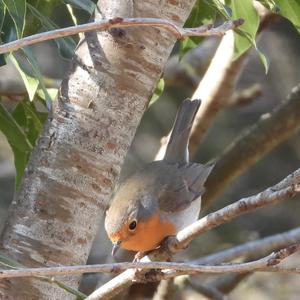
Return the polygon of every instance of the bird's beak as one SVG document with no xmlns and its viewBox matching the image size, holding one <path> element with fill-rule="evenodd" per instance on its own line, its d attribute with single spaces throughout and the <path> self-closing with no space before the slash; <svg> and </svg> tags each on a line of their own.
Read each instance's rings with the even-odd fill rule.
<svg viewBox="0 0 300 300">
<path fill-rule="evenodd" d="M 120 239 L 119 241 L 113 242 L 113 245 L 111 255 L 114 256 L 119 248 L 120 248 L 121 243 Z"/>
</svg>

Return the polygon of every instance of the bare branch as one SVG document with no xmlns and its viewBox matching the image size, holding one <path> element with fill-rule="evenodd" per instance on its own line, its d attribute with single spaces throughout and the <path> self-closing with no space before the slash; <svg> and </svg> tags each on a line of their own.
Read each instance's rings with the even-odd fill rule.
<svg viewBox="0 0 300 300">
<path fill-rule="evenodd" d="M 232 96 L 237 79 L 238 78 L 248 56 L 248 52 L 245 53 L 237 59 L 233 61 L 234 49 L 234 36 L 232 32 L 228 32 L 222 39 L 220 44 L 205 74 L 194 93 L 191 99 L 201 99 L 202 102 L 193 125 L 191 136 L 189 144 L 189 149 L 191 156 L 195 153 L 197 148 L 207 131 L 209 129 L 217 114 L 226 104 Z M 168 138 L 162 138 L 161 146 L 155 158 L 156 160 L 161 159 L 164 155 L 170 134 L 169 133 Z"/>
<path fill-rule="evenodd" d="M 237 264 L 214 266 L 212 269 L 212 266 L 201 266 L 202 270 L 194 268 L 190 265 L 191 269 L 187 270 L 180 270 L 177 268 L 170 270 L 162 271 L 158 272 L 156 271 L 145 273 L 140 271 L 133 275 L 133 280 L 136 280 L 137 277 L 139 281 L 145 282 L 155 281 L 172 278 L 179 275 L 188 274 L 202 273 L 223 273 L 218 271 L 224 270 L 224 273 L 232 272 L 246 272 L 253 271 L 257 270 L 266 272 L 270 270 L 272 273 L 274 266 L 269 266 L 269 262 L 275 258 L 277 259 L 279 257 L 283 259 L 288 256 L 278 255 L 277 252 L 264 258 L 252 262 Z M 88 297 L 85 299 L 89 300 L 93 300 L 108 299 L 115 295 L 112 283 L 113 282 L 118 284 L 118 288 L 120 288 L 122 283 L 128 287 L 128 283 L 123 275 L 122 279 L 118 276 L 112 280 L 95 291 Z M 299 251 L 300 247 L 298 243 L 296 246 L 287 247 L 284 251 L 285 255 L 290 255 L 296 251 Z M 129 275 L 128 270 L 120 275 L 128 274 Z M 283 268 L 283 270 L 287 271 L 287 268 Z M 169 265 L 174 264 L 172 263 L 168 263 Z"/>
<path fill-rule="evenodd" d="M 228 103 L 232 97 L 236 83 L 244 67 L 250 52 L 247 51 L 237 59 L 234 59 L 235 48 L 234 43 L 234 37 L 232 32 L 228 32 L 222 39 L 212 60 L 204 76 L 200 82 L 191 99 L 201 99 L 202 103 L 198 112 L 193 126 L 189 146 L 191 156 L 194 155 L 199 145 L 220 111 L 224 108 L 228 106 Z M 261 24 L 258 32 L 262 31 L 270 25 L 274 20 L 274 14 L 268 13 L 261 9 L 259 13 L 261 14 Z M 169 134 L 168 138 L 164 137 L 161 142 L 161 146 L 155 158 L 157 160 L 162 158 L 165 152 Z"/>
<path fill-rule="evenodd" d="M 211 284 L 214 288 L 225 294 L 227 294 L 229 293 L 238 286 L 238 284 L 250 275 L 254 273 L 229 273 L 231 274 L 227 274 L 222 277 L 218 278 L 216 281 Z"/>
<path fill-rule="evenodd" d="M 259 121 L 242 134 L 222 153 L 218 159 L 215 167 L 208 179 L 206 183 L 207 191 L 203 198 L 204 205 L 208 204 L 216 198 L 226 187 L 231 182 L 261 158 L 277 146 L 289 138 L 300 129 L 300 84 L 294 88 L 286 101 L 269 113 L 262 116 Z"/>
<path fill-rule="evenodd" d="M 268 267 L 279 264 L 280 262 L 300 249 L 300 244 L 295 244 L 271 254 L 261 259 L 250 262 L 243 263 L 215 265 L 201 265 L 185 263 L 165 262 L 136 262 L 128 263 L 128 262 L 108 264 L 72 266 L 48 267 L 7 270 L 0 270 L 0 278 L 32 277 L 37 276 L 53 276 L 72 275 L 86 273 L 96 273 L 100 272 L 105 273 L 117 273 L 129 269 L 133 269 L 152 270 L 156 269 L 161 270 L 170 270 L 181 271 L 186 274 L 205 273 L 216 273 L 239 272 L 248 272 L 254 270 L 264 270 Z M 151 274 L 145 277 L 147 282 L 152 280 Z"/>
<path fill-rule="evenodd" d="M 220 251 L 204 257 L 202 257 L 196 260 L 192 261 L 192 263 L 205 264 L 215 264 L 223 262 L 227 262 L 241 257 L 252 257 L 257 255 L 262 256 L 271 251 L 277 249 L 285 247 L 290 244 L 296 243 L 300 241 L 300 227 L 287 231 L 283 233 L 277 234 L 258 240 L 245 243 L 225 250 Z"/>
<path fill-rule="evenodd" d="M 205 296 L 209 299 L 214 300 L 228 300 L 227 296 L 225 295 L 216 288 L 212 287 L 214 286 L 206 285 L 202 284 L 198 282 L 196 283 L 190 280 L 188 280 L 187 284 L 192 288 L 201 294 Z"/>
<path fill-rule="evenodd" d="M 243 24 L 243 19 L 228 21 L 217 27 L 213 27 L 211 24 L 202 26 L 195 28 L 183 28 L 179 27 L 172 22 L 164 19 L 154 18 L 125 18 L 115 17 L 117 18 L 106 20 L 101 20 L 84 24 L 63 28 L 41 33 L 35 34 L 0 46 L 0 54 L 18 50 L 23 47 L 45 41 L 77 34 L 82 32 L 101 31 L 117 28 L 136 27 L 155 27 L 165 29 L 176 37 L 176 39 L 183 39 L 189 36 L 210 36 L 215 35 L 220 36 L 224 35 L 228 31 L 234 29 Z"/>
<path fill-rule="evenodd" d="M 251 103 L 257 99 L 258 97 L 262 95 L 262 90 L 260 84 L 255 84 L 253 85 L 240 91 L 234 93 L 231 98 L 227 103 L 227 107 L 242 106 L 247 105 Z"/>
</svg>

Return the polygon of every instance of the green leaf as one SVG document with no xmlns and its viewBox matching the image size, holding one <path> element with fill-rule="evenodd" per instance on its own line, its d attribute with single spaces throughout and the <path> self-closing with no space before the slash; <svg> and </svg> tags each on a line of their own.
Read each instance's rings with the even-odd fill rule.
<svg viewBox="0 0 300 300">
<path fill-rule="evenodd" d="M 73 56 L 76 45 L 72 37 L 68 36 L 70 37 L 66 37 L 55 39 L 54 42 L 56 43 L 60 53 L 62 57 L 66 58 L 67 59 L 71 59 Z M 43 15 L 36 9 L 31 5 L 27 2 L 27 6 L 32 14 L 38 19 L 39 19 L 43 26 L 46 30 L 51 30 L 58 29 L 59 27 L 47 17 Z"/>
<path fill-rule="evenodd" d="M 55 99 L 58 93 L 58 89 L 56 88 L 47 88 L 47 91 L 50 96 L 52 100 Z M 37 95 L 42 99 L 46 101 L 47 98 L 44 92 L 44 90 L 40 89 L 37 91 Z"/>
<path fill-rule="evenodd" d="M 18 104 L 15 109 L 12 115 L 18 124 L 23 128 L 24 132 L 26 132 L 28 140 L 29 140 L 32 145 L 35 145 L 36 140 L 38 137 L 45 121 L 47 117 L 47 113 L 43 113 L 37 112 L 37 111 L 33 103 L 24 100 Z"/>
<path fill-rule="evenodd" d="M 233 17 L 234 19 L 243 18 L 245 21 L 243 25 L 239 27 L 238 33 L 235 33 L 235 59 L 241 55 L 250 48 L 255 40 L 256 35 L 259 25 L 260 20 L 257 12 L 253 5 L 253 0 L 246 0 L 240 1 L 234 0 L 230 0 L 226 3 L 228 3 L 232 10 Z M 245 34 L 241 34 L 241 30 L 243 33 Z"/>
<path fill-rule="evenodd" d="M 268 71 L 269 65 L 266 57 L 258 48 L 256 44 L 256 36 L 259 25 L 260 20 L 257 12 L 253 5 L 253 0 L 236 1 L 238 0 L 229 0 L 226 2 L 232 10 L 232 15 L 233 19 L 243 18 L 245 20 L 244 24 L 235 30 L 234 37 L 235 41 L 234 50 L 234 59 L 236 59 L 244 53 L 252 46 L 255 48 L 265 69 L 266 74 Z"/>
<path fill-rule="evenodd" d="M 91 15 L 94 11 L 96 6 L 91 0 L 84 0 L 86 1 L 78 0 L 63 0 L 64 3 L 69 4 L 73 6 L 81 9 L 86 11 L 87 12 Z"/>
<path fill-rule="evenodd" d="M 278 13 L 279 11 L 279 9 L 276 3 L 275 4 L 275 0 L 260 0 L 258 1 L 268 9 L 275 13 Z"/>
<path fill-rule="evenodd" d="M 2 27 L 2 33 L 1 38 L 2 42 L 7 43 L 12 41 L 18 39 L 16 28 L 12 18 L 11 17 L 8 13 L 6 13 L 4 19 L 4 21 Z"/>
<path fill-rule="evenodd" d="M 149 107 L 150 106 L 156 102 L 158 100 L 164 89 L 164 79 L 162 78 L 161 77 L 155 89 L 154 94 L 153 94 L 151 99 L 149 103 Z"/>
<path fill-rule="evenodd" d="M 19 125 L 13 117 L 0 102 L 0 130 L 3 132 L 7 139 L 10 144 L 11 145 L 15 147 L 21 151 L 27 152 L 31 151 L 33 147 L 22 128 Z"/>
<path fill-rule="evenodd" d="M 279 10 L 279 14 L 291 21 L 295 27 L 298 31 L 300 34 L 300 1 L 298 0 L 274 0 Z"/>
<path fill-rule="evenodd" d="M 0 32 L 1 32 L 4 21 L 6 10 L 6 8 L 3 2 L 0 0 Z M 1 39 L 1 34 L 0 36 L 0 41 Z"/>
<path fill-rule="evenodd" d="M 51 110 L 52 106 L 52 101 L 51 97 L 48 92 L 44 82 L 43 77 L 39 69 L 38 63 L 37 62 L 29 46 L 23 48 L 22 49 L 29 64 L 31 65 L 33 73 L 35 76 L 39 81 L 41 87 L 45 95 L 46 103 L 49 110 Z"/>
<path fill-rule="evenodd" d="M 15 181 L 15 190 L 19 190 L 18 189 L 21 183 L 21 181 L 23 177 L 24 171 L 27 165 L 29 158 L 30 153 L 21 151 L 12 145 L 11 144 L 11 148 L 13 152 L 14 156 L 14 163 L 16 172 Z"/>
<path fill-rule="evenodd" d="M 232 16 L 232 13 L 228 6 L 225 5 L 222 1 L 218 0 L 210 0 L 212 6 L 217 10 L 219 14 L 225 18 L 226 20 L 230 20 Z"/>
<path fill-rule="evenodd" d="M 37 112 L 33 103 L 25 100 L 18 103 L 12 115 L 14 119 L 26 134 L 29 141 L 30 141 L 31 145 L 35 145 L 37 139 L 42 129 L 44 123 L 47 117 L 47 113 L 41 113 Z M 19 186 L 22 178 L 29 158 L 30 152 L 26 151 L 21 151 L 12 145 L 11 146 L 14 154 L 14 158 L 16 171 L 16 190 Z"/>
<path fill-rule="evenodd" d="M 37 89 L 39 84 L 39 80 L 25 73 L 20 65 L 22 64 L 20 60 L 18 60 L 16 56 L 13 54 L 9 54 L 9 58 L 15 66 L 22 78 L 30 99 L 31 101 L 33 100 Z"/>
<path fill-rule="evenodd" d="M 186 28 L 192 28 L 211 23 L 215 20 L 216 14 L 216 10 L 210 1 L 202 0 L 198 0 L 194 6 L 191 13 L 186 22 L 184 26 Z M 195 47 L 204 39 L 200 37 L 190 37 L 181 42 L 180 45 L 179 58 L 181 59 L 184 55 L 186 52 Z"/>
<path fill-rule="evenodd" d="M 24 0 L 2 0 L 2 1 L 5 5 L 15 25 L 18 37 L 18 39 L 22 37 L 25 24 L 26 6 L 26 1 Z"/>
</svg>

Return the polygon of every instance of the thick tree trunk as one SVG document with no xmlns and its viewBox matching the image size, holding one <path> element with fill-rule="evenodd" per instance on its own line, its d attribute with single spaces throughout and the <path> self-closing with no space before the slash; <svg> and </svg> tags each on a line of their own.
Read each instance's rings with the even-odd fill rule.
<svg viewBox="0 0 300 300">
<path fill-rule="evenodd" d="M 12 204 L 7 223 L 1 237 L 1 249 L 12 258 L 27 266 L 56 265 L 72 265 L 85 263 L 101 217 L 108 204 L 110 196 L 118 177 L 122 163 L 140 120 L 157 82 L 175 41 L 169 33 L 153 28 L 133 28 L 124 30 L 115 30 L 108 32 L 86 34 L 78 47 L 69 76 L 63 81 L 58 101 L 32 154 L 19 192 Z M 159 17 L 171 20 L 182 26 L 195 0 L 162 1 L 158 0 L 114 1 L 100 0 L 95 18 L 130 17 Z M 73 298 L 64 291 L 40 280 L 18 279 L 0 282 L 0 299 L 68 299 Z M 68 283 L 76 287 L 79 278 L 67 279 Z"/>
</svg>

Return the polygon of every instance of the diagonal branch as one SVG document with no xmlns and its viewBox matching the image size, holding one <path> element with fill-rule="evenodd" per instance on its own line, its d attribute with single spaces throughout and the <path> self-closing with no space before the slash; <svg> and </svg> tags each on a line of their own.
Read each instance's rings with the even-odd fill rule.
<svg viewBox="0 0 300 300">
<path fill-rule="evenodd" d="M 200 258 L 196 260 L 192 261 L 192 263 L 205 264 L 215 264 L 223 262 L 227 262 L 241 257 L 245 257 L 262 256 L 271 251 L 275 249 L 283 248 L 290 244 L 300 242 L 300 227 L 287 231 L 283 233 L 277 234 L 263 238 L 258 240 L 247 242 L 243 244 L 227 249 L 223 250 L 217 252 Z"/>
<path fill-rule="evenodd" d="M 250 53 L 250 49 L 236 59 L 234 59 L 235 51 L 234 36 L 232 32 L 228 32 L 222 39 L 206 72 L 192 96 L 192 99 L 201 99 L 202 103 L 198 112 L 192 129 L 189 147 L 191 156 L 193 156 L 197 150 L 198 147 L 220 111 L 225 108 L 230 104 L 236 84 L 243 70 Z M 277 17 L 273 14 L 265 11 L 261 5 L 258 11 L 261 16 L 261 21 L 258 33 L 259 33 L 268 27 Z M 166 148 L 168 138 L 163 138 L 161 142 L 161 146 L 155 158 L 157 160 L 163 158 Z"/>
<path fill-rule="evenodd" d="M 221 26 L 215 27 L 211 24 L 202 26 L 195 28 L 182 28 L 176 25 L 172 22 L 165 19 L 153 18 L 123 18 L 118 17 L 111 19 L 101 20 L 84 24 L 49 31 L 36 34 L 4 44 L 0 46 L 0 54 L 18 50 L 23 47 L 41 42 L 85 32 L 109 30 L 115 28 L 138 27 L 155 27 L 163 29 L 171 33 L 178 39 L 183 39 L 189 36 L 211 36 L 213 35 L 222 36 L 228 31 L 236 28 L 243 24 L 244 20 L 240 19 L 224 22 Z"/>
<path fill-rule="evenodd" d="M 263 115 L 257 123 L 252 126 L 245 132 L 238 137 L 221 155 L 218 159 L 216 165 L 206 183 L 207 191 L 202 199 L 206 205 L 214 200 L 226 187 L 230 183 L 251 166 L 277 146 L 289 138 L 300 129 L 300 83 L 292 91 L 287 100 L 277 107 L 270 113 Z"/>
</svg>

